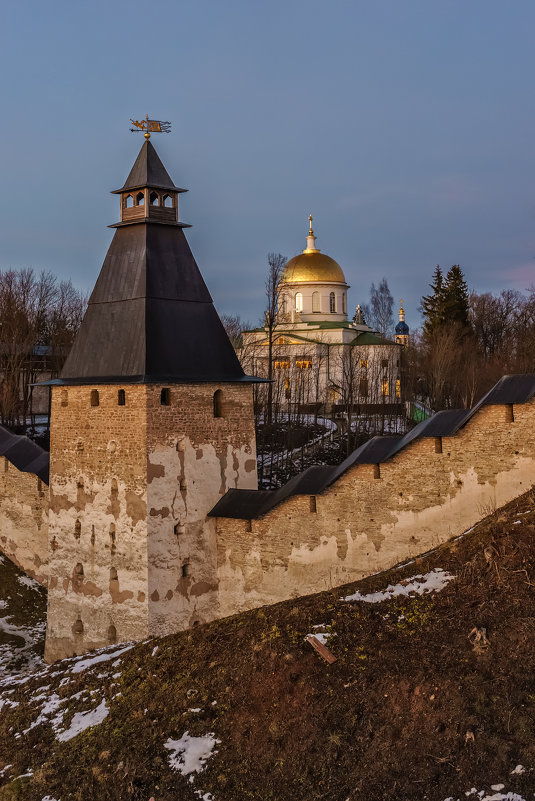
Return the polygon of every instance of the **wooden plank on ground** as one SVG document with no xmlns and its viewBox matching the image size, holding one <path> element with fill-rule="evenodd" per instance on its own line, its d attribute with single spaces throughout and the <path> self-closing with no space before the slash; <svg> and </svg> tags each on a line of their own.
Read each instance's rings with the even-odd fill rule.
<svg viewBox="0 0 535 801">
<path fill-rule="evenodd" d="M 330 664 L 334 663 L 337 659 L 328 648 L 319 641 L 316 637 L 312 635 L 308 635 L 306 639 L 312 646 L 315 650 L 321 656 Z"/>
</svg>

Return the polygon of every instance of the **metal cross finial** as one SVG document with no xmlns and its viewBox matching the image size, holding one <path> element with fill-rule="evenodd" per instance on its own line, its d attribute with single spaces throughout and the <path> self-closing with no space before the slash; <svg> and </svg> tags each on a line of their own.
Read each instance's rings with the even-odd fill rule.
<svg viewBox="0 0 535 801">
<path fill-rule="evenodd" d="M 309 221 L 309 234 L 313 234 L 312 223 L 313 219 L 312 215 L 309 215 L 308 219 Z"/>
<path fill-rule="evenodd" d="M 131 118 L 129 119 L 135 127 L 129 130 L 133 132 L 144 132 L 145 139 L 149 140 L 152 132 L 171 132 L 171 123 L 168 121 L 162 121 L 149 119 L 148 113 L 145 119 L 138 121 Z"/>
</svg>

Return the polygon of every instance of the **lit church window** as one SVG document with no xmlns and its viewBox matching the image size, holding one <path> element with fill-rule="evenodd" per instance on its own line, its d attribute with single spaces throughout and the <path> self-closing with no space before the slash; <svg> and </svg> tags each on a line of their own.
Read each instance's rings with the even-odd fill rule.
<svg viewBox="0 0 535 801">
<path fill-rule="evenodd" d="M 395 383 L 395 394 L 396 398 L 400 398 L 401 396 L 401 384 L 400 379 L 397 379 Z"/>
<path fill-rule="evenodd" d="M 288 360 L 275 360 L 274 365 L 276 370 L 277 369 L 289 369 L 290 367 L 290 361 Z"/>
<path fill-rule="evenodd" d="M 303 311 L 303 298 L 302 293 L 297 293 L 295 297 L 295 309 L 298 313 Z"/>
<path fill-rule="evenodd" d="M 296 367 L 299 369 L 308 369 L 312 368 L 312 360 L 308 359 L 296 359 Z"/>
<path fill-rule="evenodd" d="M 382 378 L 381 383 L 381 393 L 383 397 L 387 397 L 389 394 L 389 384 L 388 380 Z"/>
<path fill-rule="evenodd" d="M 336 300 L 335 293 L 331 292 L 329 296 L 329 301 L 330 313 L 335 313 L 336 311 Z"/>
</svg>

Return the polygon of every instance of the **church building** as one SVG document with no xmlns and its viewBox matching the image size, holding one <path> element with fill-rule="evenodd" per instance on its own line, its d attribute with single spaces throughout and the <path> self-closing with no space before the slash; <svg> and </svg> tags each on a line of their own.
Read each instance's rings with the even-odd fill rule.
<svg viewBox="0 0 535 801">
<path fill-rule="evenodd" d="M 384 338 L 367 325 L 359 305 L 353 318 L 348 320 L 347 282 L 341 265 L 318 249 L 310 215 L 305 249 L 285 264 L 277 289 L 277 319 L 272 339 L 273 351 L 274 402 L 285 408 L 292 407 L 308 410 L 322 406 L 330 413 L 339 406 L 390 407 L 402 402 L 402 390 L 399 343 Z M 240 358 L 245 369 L 252 374 L 264 377 L 268 376 L 269 331 L 265 326 L 244 333 Z"/>
</svg>

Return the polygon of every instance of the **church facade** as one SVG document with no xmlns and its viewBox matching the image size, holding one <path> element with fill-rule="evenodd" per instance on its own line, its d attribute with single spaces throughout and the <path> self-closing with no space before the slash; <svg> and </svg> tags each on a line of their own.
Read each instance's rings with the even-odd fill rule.
<svg viewBox="0 0 535 801">
<path fill-rule="evenodd" d="M 402 402 L 401 350 L 398 343 L 383 338 L 367 325 L 359 305 L 353 319 L 348 319 L 347 281 L 340 264 L 317 248 L 311 216 L 305 250 L 287 262 L 282 271 L 276 290 L 277 313 L 275 326 L 272 335 L 273 390 L 274 402 L 281 408 L 322 409 L 328 413 L 335 411 L 338 406 L 369 409 L 392 408 Z M 239 353 L 244 369 L 254 375 L 266 377 L 269 371 L 269 328 L 261 327 L 243 333 L 243 345 Z"/>
</svg>

